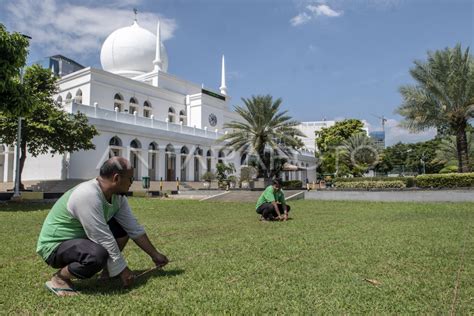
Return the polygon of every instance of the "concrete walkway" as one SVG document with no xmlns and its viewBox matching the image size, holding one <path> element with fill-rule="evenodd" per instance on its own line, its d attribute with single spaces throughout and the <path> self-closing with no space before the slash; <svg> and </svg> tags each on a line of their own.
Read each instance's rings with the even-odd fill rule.
<svg viewBox="0 0 474 316">
<path fill-rule="evenodd" d="M 412 191 L 315 191 L 305 192 L 305 199 L 310 200 L 342 200 L 365 201 L 405 202 L 474 202 L 474 190 L 416 190 Z"/>
</svg>

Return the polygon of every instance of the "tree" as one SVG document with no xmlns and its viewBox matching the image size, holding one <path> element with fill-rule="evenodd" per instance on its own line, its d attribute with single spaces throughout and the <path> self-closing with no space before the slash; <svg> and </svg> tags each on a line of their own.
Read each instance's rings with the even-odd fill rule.
<svg viewBox="0 0 474 316">
<path fill-rule="evenodd" d="M 62 110 L 59 105 L 54 102 L 52 97 L 56 89 L 56 80 L 48 69 L 45 69 L 38 65 L 34 65 L 26 69 L 24 84 L 25 91 L 28 93 L 27 98 L 34 101 L 35 105 L 30 112 L 25 115 L 22 124 L 22 140 L 20 146 L 21 153 L 20 158 L 20 185 L 22 189 L 21 176 L 26 158 L 27 151 L 34 157 L 43 154 L 51 153 L 52 155 L 81 150 L 95 149 L 95 145 L 92 142 L 92 138 L 98 134 L 96 127 L 88 125 L 87 117 L 83 113 L 69 114 Z M 17 131 L 17 118 L 8 112 L 0 112 L 0 143 L 5 143 L 9 145 L 16 143 Z"/>
<path fill-rule="evenodd" d="M 7 113 L 17 116 L 23 115 L 30 108 L 33 103 L 27 98 L 28 94 L 25 90 L 25 86 L 21 85 L 20 74 L 21 70 L 25 65 L 28 52 L 28 38 L 19 33 L 8 33 L 4 25 L 0 24 L 0 112 Z"/>
<path fill-rule="evenodd" d="M 233 163 L 226 164 L 223 162 L 221 162 L 216 164 L 216 177 L 218 181 L 218 186 L 222 186 L 226 184 L 228 175 L 229 175 L 236 171 Z"/>
<path fill-rule="evenodd" d="M 262 96 L 258 95 L 248 99 L 242 98 L 244 106 L 236 106 L 235 111 L 242 117 L 243 122 L 234 121 L 224 124 L 224 128 L 230 129 L 230 132 L 220 138 L 220 142 L 225 142 L 225 146 L 233 151 L 239 152 L 242 155 L 246 154 L 247 156 L 254 155 L 257 159 L 259 176 L 269 177 L 272 169 L 272 160 L 274 157 L 289 156 L 293 155 L 293 151 L 297 150 L 304 145 L 298 136 L 304 137 L 305 135 L 295 127 L 300 123 L 287 116 L 287 111 L 280 111 L 280 107 L 282 102 L 281 97 L 274 101 L 271 95 Z"/>
<path fill-rule="evenodd" d="M 364 124 L 360 120 L 354 119 L 346 119 L 348 120 L 341 121 L 330 127 L 321 129 L 320 131 L 316 131 L 316 143 L 318 150 L 316 157 L 320 160 L 320 164 L 318 168 L 318 172 L 324 174 L 330 174 L 345 175 L 350 173 L 350 167 L 340 161 L 339 152 L 344 141 L 355 135 L 365 132 L 363 129 Z"/>
<path fill-rule="evenodd" d="M 474 59 L 469 53 L 469 47 L 463 52 L 459 43 L 455 48 L 447 48 L 441 51 L 429 52 L 427 62 L 414 61 L 415 66 L 410 71 L 411 76 L 415 79 L 417 85 L 406 85 L 399 88 L 404 101 L 396 111 L 406 119 L 401 125 L 413 131 L 419 131 L 434 127 L 442 130 L 448 127 L 451 134 L 456 137 L 456 144 L 459 172 L 469 172 L 469 156 L 467 144 L 466 128 L 470 119 L 474 117 Z"/>
<path fill-rule="evenodd" d="M 342 144 L 342 142 L 348 139 L 352 136 L 360 133 L 365 131 L 363 129 L 364 125 L 361 120 L 353 119 L 347 119 L 336 123 L 332 126 L 327 128 L 323 128 L 319 131 L 315 131 L 316 137 L 316 141 L 317 147 L 320 152 L 326 152 Z"/>
<path fill-rule="evenodd" d="M 378 151 L 372 140 L 364 132 L 350 136 L 347 140 L 343 141 L 341 148 L 341 162 L 345 164 L 353 176 L 359 177 L 366 173 L 370 168 L 375 166 L 378 160 Z"/>
<path fill-rule="evenodd" d="M 449 136 L 442 139 L 435 153 L 435 157 L 432 161 L 435 163 L 442 164 L 443 168 L 440 172 L 442 173 L 451 171 L 456 172 L 458 171 L 457 156 L 457 152 L 455 136 Z M 468 152 L 470 157 L 474 156 L 474 131 L 470 130 L 467 134 Z M 474 161 L 470 159 L 470 164 L 469 166 L 471 170 L 474 168 Z"/>
</svg>

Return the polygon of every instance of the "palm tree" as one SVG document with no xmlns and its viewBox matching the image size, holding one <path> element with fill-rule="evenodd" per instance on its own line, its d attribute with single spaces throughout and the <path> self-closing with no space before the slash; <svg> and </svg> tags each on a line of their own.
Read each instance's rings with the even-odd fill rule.
<svg viewBox="0 0 474 316">
<path fill-rule="evenodd" d="M 377 164 L 379 157 L 378 150 L 372 139 L 368 137 L 365 133 L 361 133 L 353 135 L 343 142 L 340 148 L 341 150 L 340 157 L 342 163 L 346 165 L 353 176 L 359 177 L 361 176 Z"/>
<path fill-rule="evenodd" d="M 281 97 L 274 101 L 271 95 L 264 96 L 258 95 L 248 99 L 242 98 L 244 106 L 236 106 L 235 111 L 242 117 L 243 121 L 234 121 L 224 124 L 224 128 L 231 130 L 219 139 L 221 142 L 225 142 L 225 146 L 231 150 L 238 152 L 242 155 L 255 156 L 258 164 L 259 176 L 268 176 L 272 165 L 272 155 L 275 154 L 279 157 L 293 155 L 295 150 L 302 147 L 303 143 L 297 136 L 304 137 L 305 135 L 295 127 L 300 123 L 287 116 L 287 111 L 280 111 L 280 106 L 282 102 Z"/>
<path fill-rule="evenodd" d="M 468 121 L 474 117 L 474 59 L 469 53 L 469 47 L 463 52 L 459 43 L 455 48 L 447 48 L 441 51 L 429 52 L 427 62 L 415 61 L 415 67 L 409 70 L 411 75 L 415 80 L 417 85 L 406 85 L 399 88 L 403 98 L 403 103 L 396 111 L 406 119 L 401 125 L 413 131 L 419 131 L 434 127 L 440 129 L 447 128 L 456 138 L 456 147 L 459 172 L 469 172 L 469 157 L 466 132 Z"/>
<path fill-rule="evenodd" d="M 436 164 L 441 164 L 445 167 L 439 172 L 445 172 L 445 170 L 457 170 L 457 154 L 456 141 L 455 136 L 449 136 L 441 141 L 435 153 L 436 155 L 432 162 Z M 471 133 L 467 133 L 467 144 L 469 156 L 474 156 L 474 132 L 469 132 Z M 472 169 L 474 166 L 474 162 L 470 160 L 470 168 Z"/>
</svg>

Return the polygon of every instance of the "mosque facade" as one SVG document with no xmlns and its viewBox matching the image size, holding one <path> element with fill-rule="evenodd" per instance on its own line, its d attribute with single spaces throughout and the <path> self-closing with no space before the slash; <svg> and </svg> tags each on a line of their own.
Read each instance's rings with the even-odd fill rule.
<svg viewBox="0 0 474 316">
<path fill-rule="evenodd" d="M 111 156 L 122 156 L 130 159 L 135 171 L 134 178 L 139 180 L 146 175 L 153 181 L 161 180 L 168 181 L 200 181 L 206 171 L 215 172 L 216 162 L 235 163 L 238 177 L 240 167 L 248 161 L 238 153 L 227 150 L 217 141 L 226 131 L 222 126 L 227 122 L 238 121 L 242 118 L 230 108 L 230 97 L 227 92 L 224 55 L 222 59 L 221 83 L 217 92 L 168 73 L 168 54 L 161 40 L 160 23 L 155 34 L 143 28 L 135 21 L 133 25 L 121 28 L 110 34 L 103 44 L 100 56 L 102 70 L 88 67 L 77 70 L 62 75 L 58 83 L 59 89 L 55 99 L 69 113 L 84 113 L 91 124 L 97 128 L 99 135 L 93 138 L 96 150 L 81 151 L 59 155 L 43 155 L 36 157 L 27 156 L 21 180 L 50 180 L 89 179 L 97 176 L 100 165 Z M 316 161 L 313 150 L 303 149 L 288 159 L 290 164 L 298 167 L 299 171 L 283 173 L 286 180 L 314 180 Z M 13 147 L 0 146 L 0 182 L 10 182 L 14 180 L 15 160 L 15 151 Z M 52 56 L 61 63 L 68 61 L 60 56 Z"/>
</svg>

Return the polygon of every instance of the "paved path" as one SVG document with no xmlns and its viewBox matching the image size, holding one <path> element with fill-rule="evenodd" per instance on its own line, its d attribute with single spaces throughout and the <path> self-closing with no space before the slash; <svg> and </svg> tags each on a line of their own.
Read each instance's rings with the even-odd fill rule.
<svg viewBox="0 0 474 316">
<path fill-rule="evenodd" d="M 221 193 L 211 197 L 207 198 L 206 201 L 214 201 L 237 202 L 256 202 L 259 197 L 263 191 L 230 191 Z M 287 200 L 297 199 L 299 198 L 303 198 L 303 191 L 293 190 L 289 191 L 285 191 L 285 196 Z"/>
<path fill-rule="evenodd" d="M 305 199 L 310 200 L 346 200 L 369 201 L 389 201 L 412 202 L 474 202 L 474 190 L 428 190 L 426 191 L 418 190 L 412 191 L 315 191 L 305 192 Z"/>
</svg>

